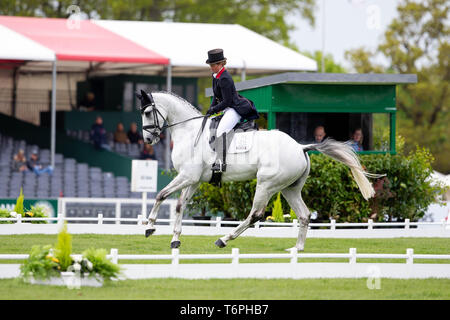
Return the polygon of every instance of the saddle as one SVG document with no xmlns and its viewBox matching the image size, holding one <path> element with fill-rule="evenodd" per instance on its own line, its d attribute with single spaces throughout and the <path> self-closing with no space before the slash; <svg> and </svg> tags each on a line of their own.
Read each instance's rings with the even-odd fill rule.
<svg viewBox="0 0 450 320">
<path fill-rule="evenodd" d="M 258 127 L 254 120 L 242 120 L 237 123 L 233 129 L 228 132 L 226 136 L 227 146 L 227 151 L 233 139 L 234 135 L 236 131 L 240 132 L 257 131 Z M 209 145 L 212 150 L 216 152 L 215 147 L 216 134 L 217 128 L 224 114 L 221 115 L 211 118 L 210 127 L 209 126 L 210 134 Z"/>
<path fill-rule="evenodd" d="M 254 120 L 249 121 L 245 120 L 237 123 L 234 128 L 227 133 L 225 137 L 225 142 L 223 146 L 223 163 L 225 163 L 225 159 L 227 151 L 232 143 L 235 132 L 246 132 L 259 130 Z M 215 152 L 216 143 L 215 142 L 217 138 L 216 135 L 217 128 L 221 119 L 224 114 L 211 118 L 210 129 L 210 134 L 209 145 L 211 149 Z M 212 170 L 212 176 L 209 182 L 212 184 L 220 187 L 222 178 L 222 171 L 218 171 Z"/>
</svg>

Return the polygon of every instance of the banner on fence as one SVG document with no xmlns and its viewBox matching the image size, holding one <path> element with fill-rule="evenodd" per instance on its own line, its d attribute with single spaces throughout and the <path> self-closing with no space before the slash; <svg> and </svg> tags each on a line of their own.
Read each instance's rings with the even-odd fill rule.
<svg viewBox="0 0 450 320">
<path fill-rule="evenodd" d="M 31 208 L 31 206 L 38 207 L 42 207 L 46 213 L 48 217 L 56 217 L 57 213 L 58 203 L 58 199 L 24 199 L 24 209 L 27 210 Z M 13 210 L 15 206 L 17 200 L 10 198 L 8 199 L 0 199 L 0 208 L 9 210 Z"/>
</svg>

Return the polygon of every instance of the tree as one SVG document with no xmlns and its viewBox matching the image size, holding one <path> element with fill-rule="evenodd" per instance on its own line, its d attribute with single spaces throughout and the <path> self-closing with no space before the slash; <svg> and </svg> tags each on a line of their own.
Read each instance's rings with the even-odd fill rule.
<svg viewBox="0 0 450 320">
<path fill-rule="evenodd" d="M 333 56 L 330 54 L 326 54 L 324 57 L 324 62 L 325 66 L 324 71 L 326 73 L 347 73 L 347 70 L 342 66 L 334 61 Z M 318 70 L 322 70 L 322 52 L 318 50 L 317 50 L 313 53 L 307 52 L 300 52 L 304 55 L 313 59 L 317 62 L 318 68 Z"/>
<path fill-rule="evenodd" d="M 418 83 L 399 86 L 397 94 L 397 104 L 399 112 L 398 123 L 398 132 L 407 139 L 405 147 L 407 151 L 415 150 L 417 144 L 424 147 L 428 147 L 436 158 L 434 168 L 440 172 L 450 173 L 450 129 L 450 116 L 449 112 L 450 100 L 449 90 L 450 70 L 449 62 L 450 54 L 450 45 L 448 41 L 450 33 L 450 29 L 448 24 L 449 4 L 447 0 L 429 0 L 418 2 L 411 0 L 405 0 L 397 6 L 398 17 L 392 21 L 384 35 L 384 40 L 378 47 L 378 51 L 384 55 L 391 64 L 385 69 L 370 62 L 375 54 L 361 48 L 347 52 L 346 56 L 352 63 L 357 72 L 380 72 L 413 73 L 418 75 Z"/>
<path fill-rule="evenodd" d="M 295 29 L 295 25 L 287 23 L 286 17 L 290 15 L 299 14 L 312 25 L 314 25 L 314 14 L 315 0 L 229 0 L 224 3 L 210 0 L 136 0 L 132 1 L 126 0 L 46 0 L 41 1 L 31 0 L 7 0 L 0 2 L 0 15 L 7 15 L 56 17 L 65 18 L 69 16 L 67 9 L 72 5 L 78 6 L 83 14 L 90 18 L 112 19 L 119 20 L 163 21 L 186 22 L 213 23 L 239 24 L 248 28 L 281 44 L 295 48 L 289 37 L 289 32 Z"/>
</svg>

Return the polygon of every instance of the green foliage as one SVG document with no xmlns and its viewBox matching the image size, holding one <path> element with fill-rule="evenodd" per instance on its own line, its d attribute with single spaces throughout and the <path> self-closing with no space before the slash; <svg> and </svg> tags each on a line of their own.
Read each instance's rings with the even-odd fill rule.
<svg viewBox="0 0 450 320">
<path fill-rule="evenodd" d="M 11 217 L 10 212 L 9 210 L 0 208 L 0 218 L 9 218 Z M 0 224 L 10 224 L 14 222 L 11 221 L 0 221 Z"/>
<path fill-rule="evenodd" d="M 318 212 L 318 219 L 323 220 L 335 219 L 339 222 L 366 222 L 369 218 L 379 221 L 403 220 L 407 218 L 415 222 L 424 215 L 428 206 L 435 201 L 444 191 L 443 186 L 433 185 L 429 179 L 432 172 L 431 165 L 433 158 L 427 149 L 419 149 L 405 156 L 401 154 L 393 155 L 364 155 L 360 157 L 368 172 L 375 173 L 384 173 L 388 175 L 384 178 L 372 182 L 376 192 L 375 196 L 368 201 L 364 200 L 348 169 L 343 165 L 332 160 L 322 155 L 311 155 L 311 172 L 303 190 L 303 197 L 308 207 Z"/>
<path fill-rule="evenodd" d="M 24 214 L 24 208 L 23 204 L 24 198 L 22 187 L 20 190 L 20 194 L 18 198 L 17 199 L 16 204 L 14 208 L 14 212 L 15 212 L 22 215 L 23 218 Z"/>
<path fill-rule="evenodd" d="M 26 279 L 32 276 L 37 279 L 41 279 L 50 278 L 51 276 L 55 276 L 59 274 L 59 268 L 58 260 L 50 254 L 51 246 L 47 245 L 48 246 L 33 246 L 30 252 L 28 260 L 20 267 L 21 272 L 21 276 Z"/>
<path fill-rule="evenodd" d="M 91 248 L 85 250 L 82 255 L 92 264 L 91 274 L 100 276 L 104 279 L 112 279 L 117 277 L 121 270 L 120 266 L 114 263 L 107 259 L 107 253 L 105 249 Z"/>
<path fill-rule="evenodd" d="M 25 212 L 25 217 L 44 218 L 48 217 L 47 216 L 47 214 L 45 212 L 43 207 L 39 207 L 31 206 L 30 210 Z M 47 221 L 31 221 L 31 223 L 38 223 L 36 224 L 43 223 L 47 223 Z"/>
<path fill-rule="evenodd" d="M 224 183 L 221 188 L 212 185 L 208 183 L 202 183 L 198 190 L 194 195 L 191 202 L 187 207 L 187 212 L 192 215 L 200 213 L 204 214 L 208 212 L 213 215 L 222 215 L 227 218 L 235 218 L 241 220 L 247 217 L 252 207 L 253 197 L 256 186 L 256 180 L 251 180 L 249 181 Z"/>
<path fill-rule="evenodd" d="M 342 66 L 334 61 L 333 57 L 331 54 L 327 54 L 323 57 L 324 67 L 324 72 L 327 73 L 347 73 L 347 70 Z M 320 72 L 322 72 L 322 52 L 318 50 L 314 51 L 316 52 L 311 53 L 306 51 L 301 53 L 304 55 L 313 59 L 317 62 L 318 70 Z"/>
<path fill-rule="evenodd" d="M 281 200 L 281 193 L 279 192 L 276 199 L 273 203 L 272 212 L 271 216 L 272 216 L 274 222 L 284 222 L 285 220 L 283 214 L 283 210 Z"/>
<path fill-rule="evenodd" d="M 55 254 L 55 258 L 59 260 L 60 268 L 61 266 L 61 271 L 67 271 L 67 269 L 73 262 L 71 257 L 72 249 L 72 236 L 68 233 L 67 228 L 67 223 L 65 222 L 63 227 L 61 231 L 59 232 L 54 252 Z"/>
</svg>

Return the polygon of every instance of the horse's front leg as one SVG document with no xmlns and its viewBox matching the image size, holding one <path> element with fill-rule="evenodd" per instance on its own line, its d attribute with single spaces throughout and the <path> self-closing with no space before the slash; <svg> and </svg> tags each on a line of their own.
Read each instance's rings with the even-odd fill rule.
<svg viewBox="0 0 450 320">
<path fill-rule="evenodd" d="M 148 223 L 147 227 L 145 231 L 145 236 L 148 237 L 156 231 L 155 227 L 154 227 L 159 209 L 163 201 L 173 193 L 177 191 L 195 183 L 187 177 L 181 174 L 177 175 L 168 185 L 159 192 L 156 198 L 156 202 L 151 211 L 148 219 Z"/>
<path fill-rule="evenodd" d="M 181 244 L 179 237 L 181 235 L 182 227 L 182 219 L 183 213 L 187 205 L 194 194 L 199 187 L 200 183 L 196 183 L 184 189 L 183 190 L 176 207 L 176 213 L 173 233 L 173 237 L 171 243 L 171 248 L 178 248 Z"/>
</svg>

